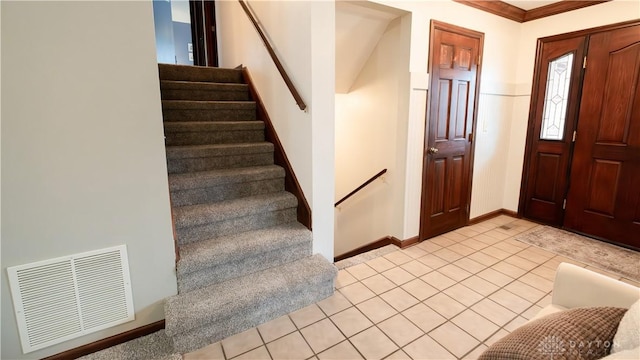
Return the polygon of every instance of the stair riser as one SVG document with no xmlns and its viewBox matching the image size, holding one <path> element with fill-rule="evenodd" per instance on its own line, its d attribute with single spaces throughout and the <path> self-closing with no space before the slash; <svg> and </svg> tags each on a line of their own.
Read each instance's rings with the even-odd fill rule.
<svg viewBox="0 0 640 360">
<path fill-rule="evenodd" d="M 256 113 L 255 108 L 251 109 L 221 109 L 163 109 L 164 121 L 246 121 L 244 120 L 252 121 L 256 121 Z"/>
<path fill-rule="evenodd" d="M 270 165 L 274 164 L 273 152 L 268 153 L 262 153 L 246 154 L 222 156 L 203 157 L 199 158 L 173 159 L 168 159 L 168 170 L 169 174 L 192 172 L 213 170 L 229 168 L 235 168 L 255 166 Z"/>
<path fill-rule="evenodd" d="M 186 333 L 174 335 L 172 338 L 175 350 L 182 353 L 190 352 L 200 348 L 274 319 L 322 300 L 332 295 L 334 291 L 333 280 L 309 285 L 302 288 L 283 289 L 283 294 L 278 298 L 271 298 L 232 314 L 227 318 L 220 319 L 205 326 L 194 329 Z"/>
<path fill-rule="evenodd" d="M 245 258 L 185 275 L 178 275 L 178 290 L 180 294 L 206 286 L 227 280 L 257 272 L 271 267 L 278 266 L 312 255 L 311 241 L 306 243 L 275 250 L 252 257 Z"/>
<path fill-rule="evenodd" d="M 275 178 L 256 181 L 252 181 L 232 183 L 204 188 L 171 191 L 172 206 L 185 206 L 212 202 L 216 202 L 256 195 L 274 193 L 280 191 L 284 191 L 284 178 Z"/>
<path fill-rule="evenodd" d="M 247 90 L 233 91 L 209 90 L 162 89 L 162 100 L 186 100 L 209 101 L 246 101 L 250 100 L 249 94 Z"/>
<path fill-rule="evenodd" d="M 165 142 L 167 146 L 196 145 L 219 144 L 244 143 L 252 143 L 264 141 L 264 130 L 231 130 L 229 131 L 212 131 L 190 132 L 171 132 L 165 131 Z"/>
<path fill-rule="evenodd" d="M 212 68 L 195 67 L 179 66 L 181 67 L 159 65 L 159 77 L 163 80 L 186 81 L 208 82 L 221 83 L 243 83 L 243 79 L 242 72 L 239 70 Z"/>
<path fill-rule="evenodd" d="M 255 230 L 289 222 L 296 220 L 296 208 L 289 208 L 285 209 L 272 211 L 240 217 L 218 222 L 213 222 L 202 225 L 176 229 L 178 245 L 181 245 L 189 243 L 213 238 L 219 236 L 229 235 L 233 233 Z"/>
</svg>

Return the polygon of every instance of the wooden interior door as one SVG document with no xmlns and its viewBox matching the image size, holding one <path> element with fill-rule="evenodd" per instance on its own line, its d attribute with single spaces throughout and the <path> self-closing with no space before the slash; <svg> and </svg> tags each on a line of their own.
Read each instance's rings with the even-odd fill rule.
<svg viewBox="0 0 640 360">
<path fill-rule="evenodd" d="M 431 78 L 429 95 L 428 125 L 426 129 L 420 229 L 421 240 L 456 229 L 467 224 L 469 217 L 469 210 L 473 156 L 472 136 L 476 115 L 476 102 L 479 85 L 480 63 L 483 40 L 483 34 L 470 30 L 438 22 L 432 20 L 431 27 L 430 56 L 430 70 Z"/>
<path fill-rule="evenodd" d="M 522 210 L 525 217 L 552 225 L 561 226 L 564 218 L 564 201 L 567 191 L 572 142 L 579 102 L 586 40 L 586 36 L 543 43 L 540 47 L 534 77 L 535 79 L 526 150 L 525 169 L 522 182 L 524 194 Z"/>
<path fill-rule="evenodd" d="M 571 185 L 569 190 L 564 224 L 567 228 L 640 249 L 640 91 L 640 25 L 590 35 L 586 71 L 584 80 L 575 147 L 571 170 Z"/>
</svg>

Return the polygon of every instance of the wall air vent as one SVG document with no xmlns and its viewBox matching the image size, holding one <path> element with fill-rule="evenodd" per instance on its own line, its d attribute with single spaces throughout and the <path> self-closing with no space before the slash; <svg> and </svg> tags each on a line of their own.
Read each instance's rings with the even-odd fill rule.
<svg viewBox="0 0 640 360">
<path fill-rule="evenodd" d="M 116 325 L 134 320 L 134 313 L 127 254 L 125 245 L 99 250 L 7 268 L 13 301 L 23 352 L 27 353 Z"/>
</svg>

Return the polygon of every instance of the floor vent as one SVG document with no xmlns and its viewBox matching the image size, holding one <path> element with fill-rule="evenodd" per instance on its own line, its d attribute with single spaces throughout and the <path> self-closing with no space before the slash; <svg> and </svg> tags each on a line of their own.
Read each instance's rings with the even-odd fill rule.
<svg viewBox="0 0 640 360">
<path fill-rule="evenodd" d="M 508 225 L 501 225 L 503 226 L 499 226 L 499 228 L 505 230 L 509 230 L 513 228 L 512 226 Z"/>
<path fill-rule="evenodd" d="M 7 268 L 12 296 L 22 345 L 23 353 L 27 353 L 135 319 L 134 314 L 126 245 L 94 251 Z"/>
</svg>

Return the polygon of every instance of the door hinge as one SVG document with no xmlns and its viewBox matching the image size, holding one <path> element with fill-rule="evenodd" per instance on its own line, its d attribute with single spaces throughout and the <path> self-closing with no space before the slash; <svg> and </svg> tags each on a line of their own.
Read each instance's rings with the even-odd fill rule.
<svg viewBox="0 0 640 360">
<path fill-rule="evenodd" d="M 575 130 L 573 131 L 572 142 L 575 142 L 576 141 L 576 137 L 577 133 Z"/>
<path fill-rule="evenodd" d="M 587 58 L 588 57 L 584 56 L 583 61 L 583 69 L 586 69 L 587 63 Z"/>
<path fill-rule="evenodd" d="M 483 56 L 479 54 L 478 57 L 477 64 L 480 65 L 481 63 L 482 57 Z"/>
<path fill-rule="evenodd" d="M 473 140 L 473 133 L 469 133 L 468 137 L 468 141 L 471 143 Z"/>
<path fill-rule="evenodd" d="M 564 199 L 562 208 L 564 209 L 562 210 L 566 209 L 566 201 L 568 200 Z"/>
</svg>

